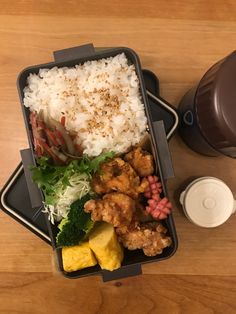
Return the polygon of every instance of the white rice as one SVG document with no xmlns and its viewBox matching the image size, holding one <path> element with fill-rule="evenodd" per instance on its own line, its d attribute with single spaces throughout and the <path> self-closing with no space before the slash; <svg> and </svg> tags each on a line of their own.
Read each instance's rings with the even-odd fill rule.
<svg viewBox="0 0 236 314">
<path fill-rule="evenodd" d="M 66 122 L 65 126 L 68 131 L 73 131 L 77 133 L 76 141 L 84 148 L 84 154 L 91 156 L 95 156 L 107 151 L 113 151 L 117 153 L 123 153 L 132 145 L 137 144 L 144 136 L 147 124 L 144 108 L 139 91 L 139 82 L 136 74 L 134 65 L 129 65 L 126 57 L 124 53 L 112 57 L 95 61 L 88 61 L 81 65 L 69 68 L 68 67 L 47 69 L 41 69 L 38 74 L 30 74 L 27 81 L 28 85 L 24 90 L 24 105 L 32 111 L 38 112 L 42 109 L 58 122 L 64 114 L 66 118 Z"/>
</svg>

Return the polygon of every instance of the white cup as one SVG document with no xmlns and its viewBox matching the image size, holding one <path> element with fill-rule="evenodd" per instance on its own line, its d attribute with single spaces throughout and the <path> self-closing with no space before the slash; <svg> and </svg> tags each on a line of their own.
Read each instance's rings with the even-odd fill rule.
<svg viewBox="0 0 236 314">
<path fill-rule="evenodd" d="M 183 208 L 183 210 L 187 218 L 193 223 L 199 226 L 209 228 L 216 227 L 222 224 L 229 219 L 229 218 L 236 210 L 236 202 L 230 189 L 224 182 L 219 179 L 212 177 L 202 177 L 195 180 L 187 186 L 187 187 L 180 195 L 180 202 Z"/>
</svg>

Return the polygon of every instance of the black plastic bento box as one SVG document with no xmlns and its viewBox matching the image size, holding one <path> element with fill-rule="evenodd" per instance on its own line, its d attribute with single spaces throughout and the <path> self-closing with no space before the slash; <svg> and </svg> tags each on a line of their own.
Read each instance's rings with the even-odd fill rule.
<svg viewBox="0 0 236 314">
<path fill-rule="evenodd" d="M 166 180 L 173 175 L 173 170 L 167 142 L 165 129 L 163 121 L 154 121 L 152 118 L 142 71 L 139 59 L 135 52 L 128 48 L 112 48 L 95 51 L 92 44 L 82 46 L 58 51 L 54 53 L 55 62 L 28 67 L 22 71 L 19 75 L 17 83 L 20 98 L 31 152 L 32 159 L 22 154 L 23 163 L 25 167 L 25 171 L 31 159 L 35 165 L 31 126 L 29 122 L 29 109 L 23 105 L 23 90 L 26 85 L 27 76 L 31 73 L 38 73 L 39 69 L 65 66 L 69 67 L 90 60 L 97 60 L 103 58 L 112 57 L 120 53 L 124 52 L 130 63 L 134 64 L 140 84 L 140 92 L 145 108 L 153 149 L 156 166 L 156 171 L 162 183 L 163 189 L 163 194 L 167 196 L 166 184 Z M 124 259 L 121 268 L 112 272 L 101 270 L 98 265 L 70 273 L 65 272 L 62 265 L 61 250 L 56 248 L 55 237 L 56 239 L 56 227 L 47 220 L 47 225 L 53 248 L 56 252 L 59 270 L 68 278 L 76 278 L 95 274 L 102 273 L 104 280 L 109 280 L 141 273 L 141 264 L 154 261 L 159 261 L 168 258 L 174 254 L 177 248 L 177 238 L 172 215 L 169 215 L 164 223 L 168 229 L 168 233 L 172 239 L 172 245 L 164 249 L 162 254 L 152 257 L 145 256 L 141 250 L 131 251 L 125 249 Z M 42 207 L 43 195 L 32 181 L 31 187 L 28 186 L 33 209 Z"/>
</svg>

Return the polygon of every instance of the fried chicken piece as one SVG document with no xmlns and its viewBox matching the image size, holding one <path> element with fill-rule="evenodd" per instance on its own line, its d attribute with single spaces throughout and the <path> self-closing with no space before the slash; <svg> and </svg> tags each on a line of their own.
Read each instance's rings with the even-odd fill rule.
<svg viewBox="0 0 236 314">
<path fill-rule="evenodd" d="M 154 222 L 145 223 L 141 224 L 135 223 L 127 227 L 115 228 L 118 236 L 118 240 L 122 243 L 124 247 L 128 248 L 129 250 L 142 249 L 145 255 L 150 256 L 154 256 L 158 254 L 161 254 L 164 248 L 170 246 L 172 242 L 170 237 L 165 235 L 167 231 L 165 227 L 163 227 L 160 223 Z"/>
<path fill-rule="evenodd" d="M 130 224 L 132 220 L 135 210 L 135 201 L 127 195 L 118 192 L 114 192 L 104 195 L 103 199 L 95 200 L 90 200 L 86 202 L 84 208 L 85 212 L 91 213 L 91 217 L 93 221 L 104 221 L 110 223 L 115 227 L 122 226 L 126 226 Z"/>
<path fill-rule="evenodd" d="M 125 155 L 124 160 L 128 162 L 133 168 L 137 173 L 139 176 L 144 177 L 151 175 L 154 173 L 154 163 L 153 156 L 149 153 L 141 148 L 142 147 L 138 147 L 136 148 L 135 148 L 131 151 Z"/>
<path fill-rule="evenodd" d="M 149 185 L 147 180 L 145 177 L 140 183 L 140 178 L 134 170 L 130 165 L 130 164 L 126 162 L 120 158 L 115 158 L 107 162 L 103 163 L 100 169 L 100 173 L 95 174 L 92 179 L 92 189 L 98 194 L 102 194 L 109 193 L 113 191 L 117 191 L 126 194 L 134 199 L 138 198 L 139 193 L 143 193 Z"/>
</svg>

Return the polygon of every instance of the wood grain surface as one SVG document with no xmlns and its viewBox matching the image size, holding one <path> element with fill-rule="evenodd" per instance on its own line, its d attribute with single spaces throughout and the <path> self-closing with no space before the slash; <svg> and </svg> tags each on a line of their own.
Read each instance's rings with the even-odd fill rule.
<svg viewBox="0 0 236 314">
<path fill-rule="evenodd" d="M 236 46 L 236 2 L 232 0 L 189 1 L 185 0 L 157 1 L 119 0 L 107 1 L 66 1 L 0 0 L 0 132 L 0 188 L 20 161 L 19 149 L 27 148 L 27 140 L 15 83 L 19 72 L 28 65 L 44 63 L 52 60 L 52 51 L 91 42 L 96 46 L 127 46 L 132 48 L 139 54 L 143 67 L 151 70 L 159 76 L 161 85 L 161 96 L 176 106 L 183 95 L 189 88 L 195 85 L 207 69 L 215 62 L 234 50 Z M 178 199 L 181 189 L 193 178 L 201 176 L 215 176 L 225 181 L 236 195 L 236 161 L 225 157 L 211 158 L 198 155 L 187 148 L 177 134 L 170 142 L 170 146 L 176 177 L 168 182 L 170 197 L 174 205 L 173 213 L 179 239 L 179 248 L 176 254 L 168 260 L 143 266 L 143 275 L 111 282 L 103 283 L 100 277 L 90 277 L 77 280 L 67 280 L 57 273 L 51 248 L 5 214 L 0 211 L 0 313 L 109 313 L 158 313 L 162 314 L 189 313 L 236 313 L 236 215 L 232 216 L 225 224 L 212 230 L 200 228 L 191 224 L 183 215 Z"/>
</svg>

